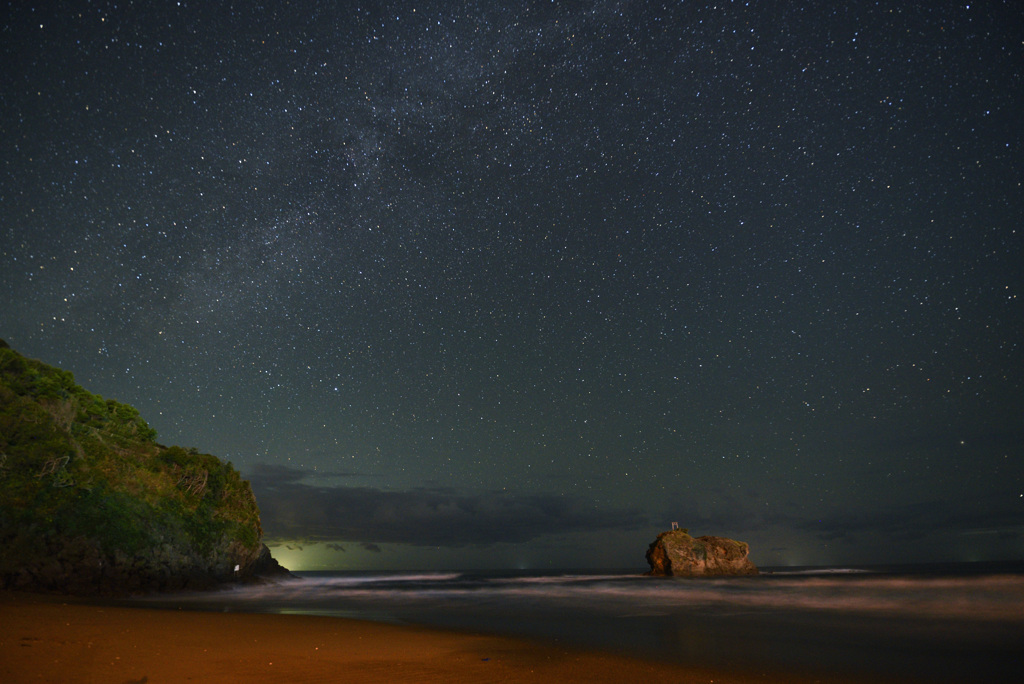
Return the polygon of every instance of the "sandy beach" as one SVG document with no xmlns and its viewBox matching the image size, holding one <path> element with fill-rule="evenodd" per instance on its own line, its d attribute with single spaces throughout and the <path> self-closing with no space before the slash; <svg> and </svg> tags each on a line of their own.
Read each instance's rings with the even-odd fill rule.
<svg viewBox="0 0 1024 684">
<path fill-rule="evenodd" d="M 13 684 L 24 682 L 88 682 L 125 684 L 129 682 L 436 682 L 626 682 L 727 683 L 824 681 L 801 679 L 779 673 L 725 673 L 634 659 L 606 653 L 577 651 L 531 641 L 327 617 L 179 611 L 104 606 L 66 597 L 0 592 L 0 681 Z"/>
</svg>

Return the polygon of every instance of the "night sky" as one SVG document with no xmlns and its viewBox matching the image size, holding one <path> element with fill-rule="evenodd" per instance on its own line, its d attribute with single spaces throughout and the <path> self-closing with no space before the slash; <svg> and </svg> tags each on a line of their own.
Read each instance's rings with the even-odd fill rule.
<svg viewBox="0 0 1024 684">
<path fill-rule="evenodd" d="M 69 369 L 88 390 L 135 405 L 165 443 L 196 447 L 232 462 L 252 483 L 275 554 L 289 568 L 644 568 L 646 544 L 674 521 L 693 532 L 747 540 L 759 565 L 1024 559 L 1024 12 L 1018 2 L 544 2 L 412 3 L 147 1 L 36 3 L 18 0 L 0 8 L 0 336 L 23 354 Z"/>
</svg>

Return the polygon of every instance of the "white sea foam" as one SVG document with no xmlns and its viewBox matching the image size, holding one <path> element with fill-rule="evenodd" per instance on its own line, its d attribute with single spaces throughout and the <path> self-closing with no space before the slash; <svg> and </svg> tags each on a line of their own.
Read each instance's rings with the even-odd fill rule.
<svg viewBox="0 0 1024 684">
<path fill-rule="evenodd" d="M 653 578 L 636 575 L 562 575 L 518 577 L 482 576 L 459 573 L 386 574 L 306 577 L 271 585 L 243 586 L 226 592 L 177 595 L 177 602 L 222 603 L 225 609 L 326 612 L 351 613 L 358 610 L 393 612 L 417 611 L 441 607 L 447 610 L 506 605 L 512 609 L 573 610 L 609 615 L 627 615 L 681 613 L 694 609 L 760 611 L 773 610 L 847 612 L 873 615 L 897 615 L 903 618 L 938 618 L 970 621 L 989 620 L 1024 620 L 1024 575 L 945 577 L 875 575 L 855 572 L 817 573 L 808 575 L 776 575 L 748 578 L 706 579 Z"/>
</svg>

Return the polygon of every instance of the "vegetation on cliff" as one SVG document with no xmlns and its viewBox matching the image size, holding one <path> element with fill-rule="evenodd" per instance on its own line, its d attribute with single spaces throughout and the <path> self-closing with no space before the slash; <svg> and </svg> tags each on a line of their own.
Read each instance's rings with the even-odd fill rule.
<svg viewBox="0 0 1024 684">
<path fill-rule="evenodd" d="M 230 578 L 260 555 L 262 532 L 256 502 L 250 487 L 230 464 L 191 449 L 158 445 L 154 431 L 133 407 L 90 393 L 75 383 L 72 373 L 23 356 L 0 340 L 0 545 L 0 585 L 36 588 L 100 591 L 124 581 L 139 588 L 172 588 Z"/>
</svg>

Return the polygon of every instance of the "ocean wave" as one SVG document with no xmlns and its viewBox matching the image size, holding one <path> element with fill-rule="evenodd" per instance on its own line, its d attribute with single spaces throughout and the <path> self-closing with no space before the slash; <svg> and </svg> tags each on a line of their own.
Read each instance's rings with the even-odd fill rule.
<svg viewBox="0 0 1024 684">
<path fill-rule="evenodd" d="M 767 574 L 774 576 L 785 576 L 789 575 L 796 576 L 858 574 L 867 574 L 876 572 L 878 571 L 862 568 L 818 568 L 816 569 L 786 570 L 770 570 Z"/>
<path fill-rule="evenodd" d="M 634 575 L 566 575 L 503 577 L 450 573 L 383 574 L 352 576 L 306 577 L 270 585 L 238 587 L 215 596 L 228 609 L 260 610 L 262 605 L 272 610 L 331 612 L 425 610 L 440 607 L 447 610 L 506 606 L 518 609 L 567 610 L 613 615 L 681 613 L 694 609 L 762 611 L 822 611 L 967 620 L 1024 620 L 1024 575 L 954 577 L 898 577 L 843 573 L 716 579 L 653 578 Z M 177 601 L 210 602 L 210 593 L 178 595 Z"/>
</svg>

